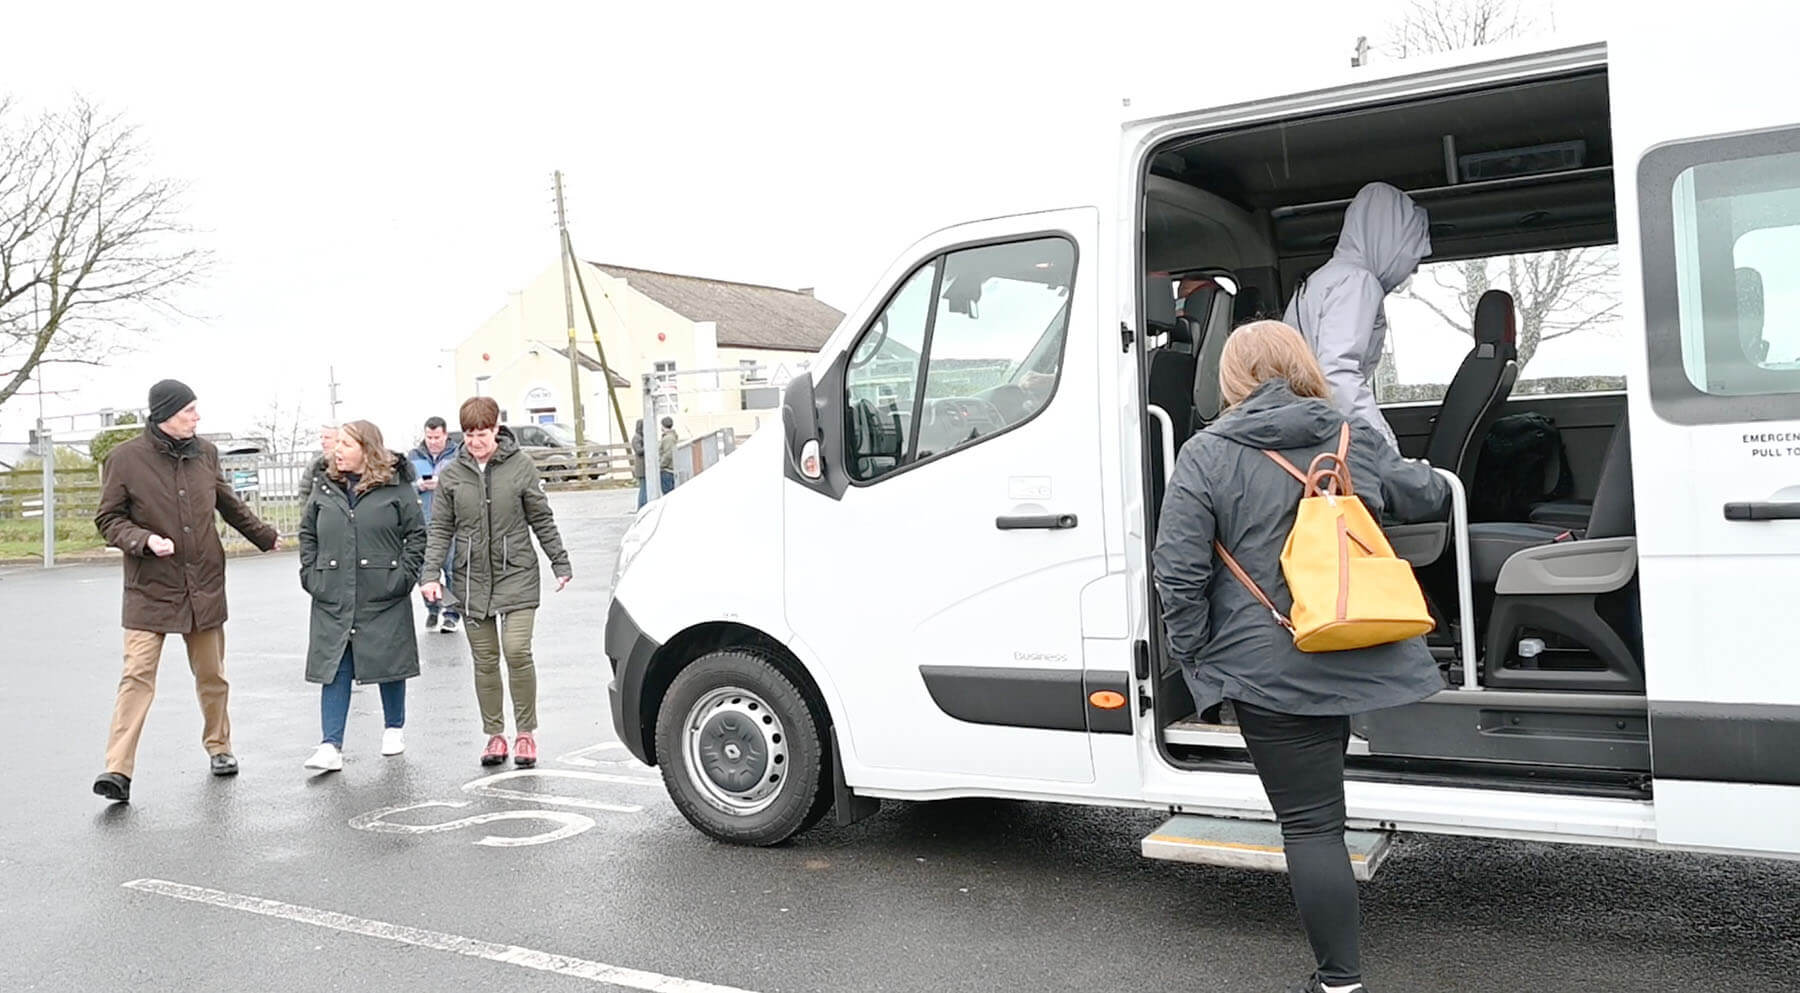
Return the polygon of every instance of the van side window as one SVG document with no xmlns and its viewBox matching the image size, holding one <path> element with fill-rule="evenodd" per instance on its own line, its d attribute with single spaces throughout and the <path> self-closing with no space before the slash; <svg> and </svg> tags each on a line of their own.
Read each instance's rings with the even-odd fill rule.
<svg viewBox="0 0 1800 993">
<path fill-rule="evenodd" d="M 851 449 L 847 463 L 852 479 L 869 482 L 895 469 L 957 450 L 1029 420 L 1051 400 L 1060 372 L 1076 258 L 1073 242 L 1057 236 L 965 249 L 941 256 L 913 274 L 852 350 L 846 382 L 846 436 Z"/>
<path fill-rule="evenodd" d="M 937 285 L 938 260 L 934 260 L 911 275 L 851 351 L 846 378 L 846 436 L 850 451 L 846 463 L 852 479 L 870 481 L 898 467 L 906 453 L 932 296 Z"/>
<path fill-rule="evenodd" d="M 1441 403 L 1455 374 L 1473 347 L 1473 315 L 1484 293 L 1492 288 L 1506 291 L 1514 297 L 1518 379 L 1510 394 L 1514 397 L 1624 391 L 1629 342 L 1619 334 L 1620 283 L 1617 245 L 1601 245 L 1438 262 L 1427 259 L 1409 282 L 1384 301 L 1388 324 L 1387 352 L 1376 376 L 1376 400 L 1381 404 Z"/>
<path fill-rule="evenodd" d="M 1723 423 L 1800 417 L 1800 152 L 1793 151 L 1800 129 L 1791 129 L 1662 146 L 1646 154 L 1640 170 L 1652 402 L 1660 415 L 1679 423 Z"/>
</svg>

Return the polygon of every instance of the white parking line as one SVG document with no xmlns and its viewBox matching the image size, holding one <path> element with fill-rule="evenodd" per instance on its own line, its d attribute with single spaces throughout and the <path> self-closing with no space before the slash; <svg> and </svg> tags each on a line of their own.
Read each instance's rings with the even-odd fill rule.
<svg viewBox="0 0 1800 993">
<path fill-rule="evenodd" d="M 754 993 L 743 989 L 648 972 L 512 945 L 504 945 L 458 935 L 425 930 L 256 897 L 156 879 L 139 879 L 122 884 L 123 888 L 400 943 L 653 993 Z"/>
</svg>

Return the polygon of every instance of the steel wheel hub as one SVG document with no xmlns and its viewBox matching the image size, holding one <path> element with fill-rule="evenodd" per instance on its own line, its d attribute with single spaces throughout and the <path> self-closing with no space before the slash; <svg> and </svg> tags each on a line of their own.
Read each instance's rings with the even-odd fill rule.
<svg viewBox="0 0 1800 993">
<path fill-rule="evenodd" d="M 736 687 L 724 687 L 705 694 L 691 709 L 682 729 L 690 782 L 709 803 L 727 813 L 746 817 L 764 810 L 774 802 L 787 771 L 788 750 L 785 728 L 764 700 L 757 695 Z"/>
</svg>

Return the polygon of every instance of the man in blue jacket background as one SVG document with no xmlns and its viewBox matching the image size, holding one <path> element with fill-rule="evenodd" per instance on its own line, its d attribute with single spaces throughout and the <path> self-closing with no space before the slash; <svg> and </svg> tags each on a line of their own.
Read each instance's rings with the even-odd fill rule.
<svg viewBox="0 0 1800 993">
<path fill-rule="evenodd" d="M 418 477 L 417 487 L 425 520 L 430 521 L 439 470 L 455 458 L 458 449 L 448 441 L 447 423 L 442 417 L 432 416 L 425 422 L 423 440 L 408 456 Z M 458 629 L 460 615 L 454 606 L 442 606 L 440 616 L 440 603 L 426 600 L 426 630 L 450 633 Z M 453 588 L 454 548 L 445 558 L 443 581 L 446 588 Z"/>
</svg>

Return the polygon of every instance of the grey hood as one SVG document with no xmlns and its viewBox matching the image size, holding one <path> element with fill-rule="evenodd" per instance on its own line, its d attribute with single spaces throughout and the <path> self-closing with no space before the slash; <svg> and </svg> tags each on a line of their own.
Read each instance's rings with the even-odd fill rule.
<svg viewBox="0 0 1800 993">
<path fill-rule="evenodd" d="M 1428 213 L 1404 192 L 1386 183 L 1376 182 L 1363 186 L 1347 208 L 1343 226 L 1333 258 L 1357 266 L 1375 274 L 1384 291 L 1391 292 L 1405 281 L 1431 253 Z"/>
</svg>

